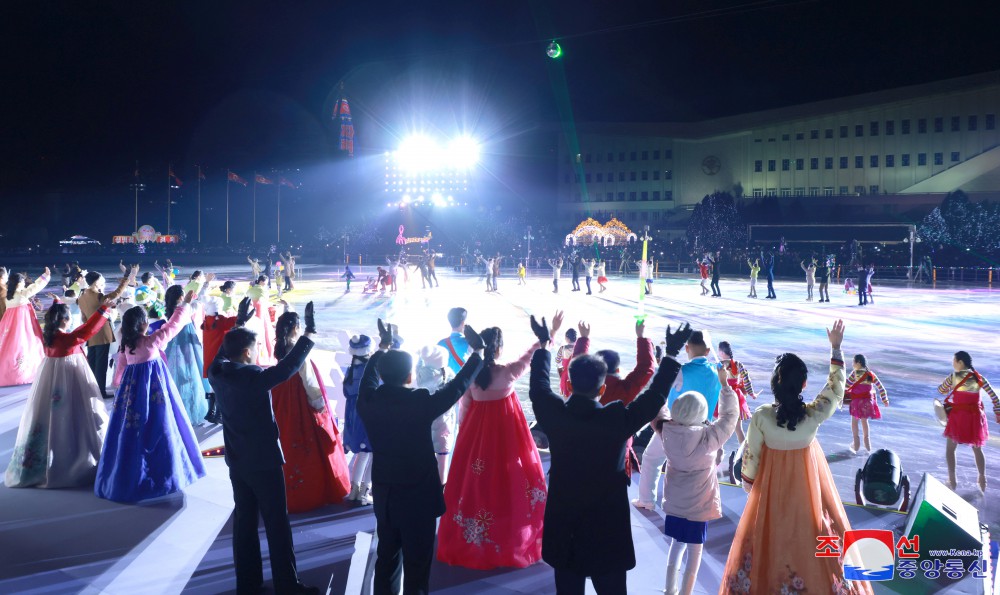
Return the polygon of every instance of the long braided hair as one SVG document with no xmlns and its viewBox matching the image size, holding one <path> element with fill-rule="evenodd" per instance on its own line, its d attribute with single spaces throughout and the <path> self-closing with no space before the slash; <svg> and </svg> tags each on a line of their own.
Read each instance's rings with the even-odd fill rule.
<svg viewBox="0 0 1000 595">
<path fill-rule="evenodd" d="M 295 312 L 286 312 L 281 315 L 276 322 L 275 333 L 276 337 L 275 342 L 274 354 L 277 359 L 283 359 L 291 349 L 294 344 L 289 338 L 296 329 L 299 328 L 300 320 L 299 315 Z"/>
<path fill-rule="evenodd" d="M 485 391 L 488 388 L 492 380 L 492 373 L 491 368 L 496 365 L 496 358 L 503 345 L 503 335 L 502 330 L 498 327 L 490 327 L 483 330 L 480 334 L 483 340 L 485 346 L 484 353 L 484 365 L 475 380 L 475 384 Z"/>
<path fill-rule="evenodd" d="M 797 424 L 806 417 L 806 405 L 801 396 L 802 389 L 808 377 L 808 370 L 804 362 L 797 355 L 790 353 L 784 353 L 777 357 L 770 384 L 777 404 L 776 410 L 777 426 L 785 427 L 790 431 L 794 431 Z"/>
</svg>

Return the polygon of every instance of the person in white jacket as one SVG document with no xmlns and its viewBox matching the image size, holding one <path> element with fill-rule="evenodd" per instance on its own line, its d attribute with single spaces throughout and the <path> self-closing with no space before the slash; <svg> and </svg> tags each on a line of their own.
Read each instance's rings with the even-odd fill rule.
<svg viewBox="0 0 1000 595">
<path fill-rule="evenodd" d="M 419 388 L 426 389 L 433 393 L 454 378 L 454 374 L 448 366 L 449 354 L 447 349 L 439 345 L 429 345 L 421 349 L 419 353 L 419 360 L 416 367 L 415 386 Z M 443 485 L 447 481 L 447 465 L 450 454 L 454 446 L 457 434 L 457 415 L 458 403 L 446 412 L 434 420 L 431 427 L 433 444 L 438 464 L 438 470 Z"/>
<path fill-rule="evenodd" d="M 717 374 L 721 385 L 721 405 L 718 419 L 706 422 L 709 413 L 706 398 L 698 392 L 688 391 L 678 396 L 669 409 L 669 418 L 663 413 L 654 422 L 667 457 L 663 507 L 666 516 L 664 531 L 669 543 L 669 548 L 666 578 L 666 593 L 690 595 L 694 587 L 707 534 L 707 522 L 722 517 L 720 491 L 716 473 L 717 453 L 734 432 L 739 416 L 738 399 L 729 384 L 728 368 L 720 367 Z M 678 591 L 678 570 L 686 549 L 688 556 Z"/>
</svg>

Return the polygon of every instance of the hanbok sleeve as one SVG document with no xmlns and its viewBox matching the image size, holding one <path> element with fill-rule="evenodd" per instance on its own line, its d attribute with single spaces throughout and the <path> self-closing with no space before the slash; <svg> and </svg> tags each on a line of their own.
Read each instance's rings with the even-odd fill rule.
<svg viewBox="0 0 1000 595">
<path fill-rule="evenodd" d="M 982 383 L 981 389 L 989 396 L 992 402 L 995 415 L 1000 416 L 1000 400 L 991 385 L 985 377 L 980 376 Z"/>
<path fill-rule="evenodd" d="M 510 379 L 511 384 L 512 383 L 522 376 L 528 369 L 533 354 L 539 347 L 539 343 L 536 341 L 519 359 L 506 365 L 506 373 Z"/>
<path fill-rule="evenodd" d="M 847 376 L 845 390 L 846 391 L 850 390 L 857 381 L 859 377 L 858 371 L 852 370 L 850 374 Z"/>
<path fill-rule="evenodd" d="M 177 307 L 169 320 L 149 337 L 151 341 L 152 350 L 163 350 L 171 339 L 175 337 L 190 320 L 190 308 L 188 304 L 182 303 Z"/>
<path fill-rule="evenodd" d="M 751 379 L 744 365 L 740 361 L 738 364 L 738 371 L 740 380 L 744 393 L 749 396 L 756 398 Z"/>
<path fill-rule="evenodd" d="M 821 423 L 833 415 L 836 410 L 840 407 L 843 401 L 845 389 L 845 376 L 843 356 L 842 351 L 834 348 L 831 353 L 830 370 L 827 383 L 821 392 L 809 406 L 817 416 L 817 423 Z"/>
<path fill-rule="evenodd" d="M 954 380 L 954 374 L 949 374 L 939 386 L 937 391 L 941 394 L 947 394 L 951 392 L 953 386 Z"/>
<path fill-rule="evenodd" d="M 100 331 L 109 316 L 107 305 L 102 305 L 91 315 L 85 323 L 68 334 L 72 341 L 73 346 L 81 345 L 87 341 L 99 331 Z"/>
<path fill-rule="evenodd" d="M 26 287 L 24 296 L 26 300 L 34 296 L 42 290 L 49 283 L 50 275 L 46 273 L 43 273 L 32 283 Z"/>
<path fill-rule="evenodd" d="M 877 391 L 878 397 L 884 402 L 882 403 L 888 404 L 887 392 L 877 376 L 872 372 L 871 373 L 872 383 Z"/>
<path fill-rule="evenodd" d="M 742 484 L 745 492 L 749 494 L 751 490 L 758 471 L 760 457 L 764 441 L 764 433 L 761 427 L 764 419 L 764 409 L 758 409 L 752 417 L 747 432 L 741 467 Z"/>
<path fill-rule="evenodd" d="M 316 375 L 310 360 L 307 359 L 305 363 L 300 367 L 298 373 L 305 389 L 310 407 L 316 411 L 323 411 L 326 406 L 326 400 L 324 399 L 323 390 Z"/>
</svg>

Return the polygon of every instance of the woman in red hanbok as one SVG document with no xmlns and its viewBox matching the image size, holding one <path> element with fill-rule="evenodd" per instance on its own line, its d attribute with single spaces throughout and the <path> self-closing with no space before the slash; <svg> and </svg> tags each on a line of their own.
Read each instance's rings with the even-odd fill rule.
<svg viewBox="0 0 1000 595">
<path fill-rule="evenodd" d="M 450 564 L 485 570 L 501 567 L 525 567 L 538 561 L 541 557 L 543 515 L 547 492 L 544 474 L 539 456 L 513 385 L 527 370 L 537 343 L 516 361 L 500 366 L 495 360 L 502 354 L 503 342 L 501 329 L 494 327 L 485 329 L 481 334 L 486 346 L 484 367 L 460 403 L 460 428 L 444 493 L 447 511 L 440 520 L 437 559 Z"/>
<path fill-rule="evenodd" d="M 283 468 L 288 512 L 304 512 L 342 501 L 350 490 L 350 477 L 340 436 L 326 394 L 326 390 L 317 368 L 311 359 L 307 359 L 297 374 L 271 391 L 273 412 L 279 429 L 280 442 L 285 459 Z M 297 312 L 286 312 L 278 318 L 274 354 L 281 360 L 292 347 L 302 332 Z"/>
<path fill-rule="evenodd" d="M 971 355 L 963 350 L 955 353 L 953 361 L 953 371 L 938 388 L 939 393 L 947 395 L 945 399 L 946 410 L 950 410 L 943 436 L 947 437 L 946 456 L 949 477 L 947 485 L 954 490 L 956 486 L 956 449 L 959 444 L 972 446 L 978 472 L 978 487 L 984 492 L 986 487 L 985 460 L 982 448 L 989 438 L 988 423 L 982 402 L 981 392 L 985 392 L 992 401 L 994 417 L 1000 424 L 1000 400 L 988 381 L 973 368 Z"/>
</svg>

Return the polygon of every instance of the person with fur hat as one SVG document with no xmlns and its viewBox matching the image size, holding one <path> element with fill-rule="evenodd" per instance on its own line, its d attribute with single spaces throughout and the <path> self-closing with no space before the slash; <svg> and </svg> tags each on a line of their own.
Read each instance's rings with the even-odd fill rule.
<svg viewBox="0 0 1000 595">
<path fill-rule="evenodd" d="M 711 422 L 715 417 L 715 412 L 721 388 L 718 378 L 717 363 L 708 360 L 712 350 L 712 342 L 707 330 L 693 331 L 685 346 L 685 350 L 690 361 L 683 365 L 675 380 L 668 396 L 667 407 L 670 407 L 680 394 L 690 391 L 696 391 L 704 396 L 708 405 L 706 419 Z M 636 507 L 653 510 L 656 504 L 656 489 L 661 476 L 661 468 L 667 460 L 660 441 L 651 440 L 643 453 L 642 460 L 638 496 L 633 502 Z M 721 462 L 722 451 L 716 454 Z"/>
<path fill-rule="evenodd" d="M 451 380 L 455 375 L 448 365 L 449 355 L 447 349 L 439 345 L 424 346 L 420 351 L 416 371 L 416 386 L 433 392 Z M 455 442 L 456 432 L 457 405 L 435 419 L 431 427 L 433 443 L 438 463 L 438 470 L 442 483 L 446 482 L 448 458 Z"/>
<path fill-rule="evenodd" d="M 663 507 L 666 514 L 664 532 L 668 539 L 669 549 L 665 592 L 669 595 L 677 594 L 690 595 L 694 587 L 707 534 L 707 522 L 722 517 L 720 491 L 716 472 L 716 455 L 735 430 L 739 415 L 738 400 L 729 383 L 729 367 L 718 367 L 717 372 L 722 398 L 720 416 L 715 421 L 705 422 L 709 412 L 706 398 L 695 390 L 681 393 L 669 408 L 669 415 L 662 409 L 653 425 L 657 433 L 652 440 L 660 440 L 667 459 Z M 678 571 L 686 549 L 687 561 L 678 591 Z"/>
<path fill-rule="evenodd" d="M 364 369 L 372 352 L 371 338 L 366 335 L 353 335 L 347 344 L 352 363 L 344 368 L 343 392 L 345 399 L 344 432 L 343 437 L 344 443 L 354 455 L 350 463 L 351 477 L 351 490 L 347 497 L 348 501 L 356 501 L 363 505 L 372 504 L 371 489 L 371 448 L 365 426 L 357 410 L 357 406 Z"/>
</svg>

